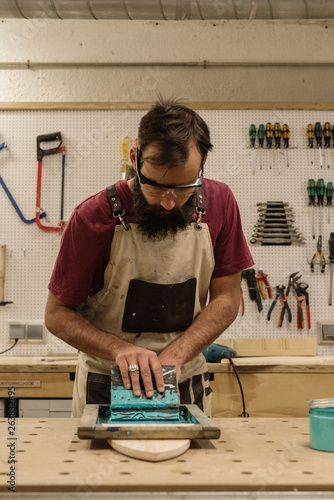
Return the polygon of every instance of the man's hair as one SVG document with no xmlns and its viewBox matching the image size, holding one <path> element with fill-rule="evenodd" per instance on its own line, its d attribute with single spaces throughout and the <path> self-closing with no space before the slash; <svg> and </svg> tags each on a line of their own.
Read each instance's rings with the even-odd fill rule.
<svg viewBox="0 0 334 500">
<path fill-rule="evenodd" d="M 213 147 L 210 141 L 210 133 L 207 125 L 203 119 L 193 110 L 181 104 L 176 100 L 167 100 L 159 97 L 159 99 L 150 110 L 140 121 L 138 135 L 138 143 L 145 160 L 155 166 L 164 165 L 175 166 L 184 164 L 188 158 L 189 150 L 189 144 L 193 142 L 198 148 L 203 159 Z M 145 148 L 151 143 L 156 143 L 158 147 L 153 155 L 145 155 Z"/>
</svg>

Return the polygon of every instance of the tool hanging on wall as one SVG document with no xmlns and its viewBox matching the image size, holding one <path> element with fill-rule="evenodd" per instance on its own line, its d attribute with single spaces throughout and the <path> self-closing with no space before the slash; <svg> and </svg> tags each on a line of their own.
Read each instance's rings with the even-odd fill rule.
<svg viewBox="0 0 334 500">
<path fill-rule="evenodd" d="M 309 306 L 309 294 L 307 291 L 309 285 L 304 282 L 301 283 L 297 282 L 297 285 L 301 294 L 305 297 L 305 302 L 307 317 L 308 325 L 308 329 L 312 328 L 311 327 L 310 304 Z"/>
<path fill-rule="evenodd" d="M 36 222 L 36 218 L 30 219 L 26 219 L 17 204 L 9 190 L 3 178 L 0 175 L 0 183 L 11 203 L 22 221 L 26 224 L 32 224 Z M 0 151 L 5 149 L 6 147 L 7 149 L 7 145 L 4 141 L 0 146 Z M 46 213 L 43 211 L 41 214 L 40 218 L 42 218 L 46 217 Z"/>
<path fill-rule="evenodd" d="M 121 142 L 121 163 L 122 169 L 121 178 L 122 180 L 131 178 L 131 171 L 132 167 L 129 163 L 129 155 L 130 141 L 129 136 L 124 136 Z"/>
<path fill-rule="evenodd" d="M 290 245 L 294 243 L 303 244 L 306 242 L 304 237 L 293 224 L 294 220 L 293 215 L 293 211 L 289 204 L 278 201 L 269 201 L 267 202 L 261 202 L 257 203 L 259 215 L 258 223 L 254 225 L 254 230 L 250 242 L 251 244 L 260 243 L 263 245 Z"/>
<path fill-rule="evenodd" d="M 62 232 L 65 226 L 63 209 L 64 207 L 64 189 L 65 167 L 65 146 L 62 146 L 62 137 L 60 132 L 37 136 L 37 153 L 38 167 L 37 182 L 36 205 L 36 223 L 43 231 L 49 231 Z M 42 225 L 40 221 L 41 217 L 41 212 L 42 210 L 40 206 L 41 194 L 42 168 L 42 161 L 45 156 L 54 155 L 52 154 L 62 153 L 62 167 L 61 190 L 61 197 L 60 220 L 58 227 L 48 226 Z M 42 149 L 40 145 L 45 142 L 51 142 L 54 141 L 58 141 L 58 146 L 47 149 Z"/>
<path fill-rule="evenodd" d="M 12 301 L 5 301 L 4 299 L 5 283 L 6 260 L 6 245 L 0 245 L 0 306 L 5 306 L 5 305 L 13 303 Z"/>
<path fill-rule="evenodd" d="M 289 146 L 289 128 L 287 124 L 283 124 L 283 138 L 285 153 L 285 157 L 286 167 L 289 168 L 289 154 L 288 150 Z"/>
<path fill-rule="evenodd" d="M 324 124 L 323 133 L 324 139 L 325 155 L 327 167 L 328 169 L 330 168 L 329 153 L 330 144 L 331 138 L 331 127 L 329 122 L 327 122 Z"/>
<path fill-rule="evenodd" d="M 315 252 L 311 260 L 310 265 L 311 272 L 314 272 L 314 266 L 319 263 L 317 262 L 318 258 L 321 269 L 321 273 L 324 273 L 326 265 L 326 261 L 324 255 L 322 247 L 323 240 L 322 231 L 322 210 L 324 199 L 324 191 L 325 193 L 324 180 L 319 178 L 316 185 L 317 204 L 319 207 L 320 212 L 319 215 L 319 233 Z"/>
<path fill-rule="evenodd" d="M 329 299 L 328 303 L 331 307 L 332 303 L 333 283 L 334 259 L 334 232 L 331 232 L 330 235 L 328 243 L 329 245 L 329 258 L 330 278 Z"/>
<path fill-rule="evenodd" d="M 328 182 L 326 188 L 326 204 L 328 208 L 328 223 L 330 223 L 330 210 L 332 205 L 333 189 L 333 184 L 332 182 Z"/>
<path fill-rule="evenodd" d="M 255 269 L 251 268 L 253 269 L 249 269 L 242 271 L 242 278 L 246 279 L 247 284 L 250 298 L 253 301 L 255 301 L 259 312 L 261 312 L 263 308 L 263 307 L 257 281 L 256 276 Z"/>
<path fill-rule="evenodd" d="M 314 163 L 313 159 L 313 156 L 310 151 L 312 149 L 313 151 L 314 145 L 314 128 L 313 124 L 308 124 L 307 129 L 308 146 L 310 154 L 309 155 L 309 162 L 312 167 Z"/>
<path fill-rule="evenodd" d="M 252 124 L 250 125 L 249 134 L 251 146 L 251 162 L 253 175 L 255 175 L 256 161 L 256 152 L 255 148 L 256 132 L 256 128 L 254 124 Z"/>
<path fill-rule="evenodd" d="M 264 143 L 265 133 L 265 129 L 264 124 L 260 124 L 258 130 L 258 140 L 260 149 L 262 149 L 263 151 Z M 260 154 L 260 168 L 262 171 L 262 154 Z"/>
<path fill-rule="evenodd" d="M 267 291 L 269 299 L 270 298 L 272 297 L 272 292 L 270 284 L 268 280 L 268 275 L 264 273 L 263 269 L 259 267 L 258 272 L 258 276 L 257 274 L 256 278 L 258 281 L 259 289 L 263 300 L 266 300 L 267 298 L 266 292 Z M 265 292 L 265 287 L 266 289 L 266 291 Z"/>
<path fill-rule="evenodd" d="M 317 182 L 316 186 L 317 204 L 319 208 L 319 236 L 323 236 L 323 207 L 324 203 L 325 187 L 324 180 L 322 179 L 318 179 Z"/>
<path fill-rule="evenodd" d="M 315 183 L 314 179 L 309 179 L 307 185 L 307 191 L 309 199 L 309 206 L 311 206 L 312 236 L 314 240 L 315 238 L 315 226 L 314 222 L 315 202 L 315 193 L 316 195 Z"/>
<path fill-rule="evenodd" d="M 288 314 L 288 320 L 291 324 L 292 318 L 292 316 L 290 308 L 287 301 L 287 296 L 284 294 L 285 286 L 276 286 L 276 294 L 275 298 L 270 307 L 267 314 L 267 320 L 270 321 L 273 310 L 277 302 L 281 297 L 282 301 L 282 307 L 281 312 L 279 317 L 278 326 L 281 327 L 282 325 L 282 320 L 281 318 L 283 309 L 286 309 Z"/>
<path fill-rule="evenodd" d="M 270 164 L 270 169 L 272 169 L 273 165 L 273 155 L 272 146 L 274 135 L 273 127 L 271 123 L 269 121 L 266 125 L 266 145 L 267 149 L 270 149 L 270 154 L 269 158 Z"/>
<path fill-rule="evenodd" d="M 275 154 L 276 158 L 275 162 L 279 165 L 279 156 L 280 152 L 279 151 L 281 147 L 281 143 L 282 131 L 280 125 L 280 123 L 276 122 L 274 125 L 274 139 L 276 152 Z"/>
<path fill-rule="evenodd" d="M 289 318 L 291 315 L 291 309 L 290 307 L 290 312 L 289 314 L 288 307 L 288 299 L 291 288 L 293 285 L 293 281 L 299 273 L 297 272 L 293 272 L 289 277 L 287 289 L 284 298 L 280 315 L 278 325 L 280 327 L 282 327 L 285 314 L 285 311 L 288 311 Z"/>
<path fill-rule="evenodd" d="M 314 131 L 316 142 L 317 147 L 319 151 L 319 163 L 321 169 L 322 167 L 322 162 L 323 164 L 322 157 L 322 143 L 323 131 L 320 122 L 316 122 L 314 129 Z"/>
</svg>

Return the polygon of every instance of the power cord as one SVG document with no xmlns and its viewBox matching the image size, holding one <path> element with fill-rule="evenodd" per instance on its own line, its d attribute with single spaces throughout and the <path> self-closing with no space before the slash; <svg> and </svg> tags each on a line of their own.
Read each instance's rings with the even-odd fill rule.
<svg viewBox="0 0 334 500">
<path fill-rule="evenodd" d="M 15 341 L 13 345 L 4 351 L 0 352 L 0 355 L 12 349 L 17 344 L 18 340 L 19 339 L 15 339 Z"/>
<path fill-rule="evenodd" d="M 249 417 L 249 415 L 246 411 L 244 395 L 241 383 L 236 369 L 231 356 L 228 352 L 224 352 L 222 357 L 228 359 L 232 367 L 235 374 L 240 388 L 242 400 L 243 407 L 243 411 L 240 417 Z"/>
</svg>

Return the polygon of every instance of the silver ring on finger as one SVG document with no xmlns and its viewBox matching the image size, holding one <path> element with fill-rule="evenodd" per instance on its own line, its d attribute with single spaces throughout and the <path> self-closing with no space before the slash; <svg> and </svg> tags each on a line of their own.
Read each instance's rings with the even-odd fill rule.
<svg viewBox="0 0 334 500">
<path fill-rule="evenodd" d="M 135 364 L 130 364 L 128 370 L 129 368 L 129 372 L 132 373 L 134 373 L 138 371 L 139 371 L 139 366 Z"/>
</svg>

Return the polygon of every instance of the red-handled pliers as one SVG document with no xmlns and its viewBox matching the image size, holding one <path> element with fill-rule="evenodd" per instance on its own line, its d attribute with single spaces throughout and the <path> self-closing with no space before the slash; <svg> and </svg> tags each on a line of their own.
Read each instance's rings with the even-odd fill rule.
<svg viewBox="0 0 334 500">
<path fill-rule="evenodd" d="M 307 291 L 309 285 L 304 282 L 300 283 L 297 283 L 298 286 L 301 293 L 305 298 L 306 312 L 307 316 L 308 328 L 309 330 L 311 327 L 311 320 L 310 311 L 309 298 L 309 294 Z"/>
</svg>

